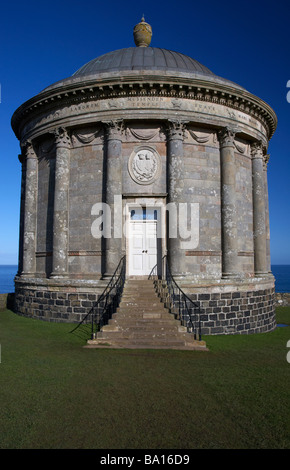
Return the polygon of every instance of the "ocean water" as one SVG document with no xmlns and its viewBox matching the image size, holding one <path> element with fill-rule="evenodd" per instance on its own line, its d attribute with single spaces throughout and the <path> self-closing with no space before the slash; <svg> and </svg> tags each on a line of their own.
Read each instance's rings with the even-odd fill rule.
<svg viewBox="0 0 290 470">
<path fill-rule="evenodd" d="M 274 275 L 275 279 L 275 291 L 279 293 L 287 292 L 288 294 L 290 291 L 290 265 L 272 265 L 271 267 L 273 275 Z"/>
<path fill-rule="evenodd" d="M 272 265 L 271 268 L 276 280 L 276 292 L 282 293 L 285 292 L 290 292 L 290 265 Z M 10 293 L 14 292 L 14 278 L 16 274 L 18 269 L 17 265 L 0 265 L 0 293 Z"/>
<path fill-rule="evenodd" d="M 0 294 L 5 293 L 13 293 L 15 289 L 14 288 L 14 278 L 16 274 L 18 269 L 18 265 L 0 265 Z"/>
<path fill-rule="evenodd" d="M 10 265 L 0 265 L 0 294 L 9 294 L 10 292 L 14 292 L 14 278 L 17 272 L 18 268 L 18 266 L 12 265 L 8 264 Z"/>
</svg>

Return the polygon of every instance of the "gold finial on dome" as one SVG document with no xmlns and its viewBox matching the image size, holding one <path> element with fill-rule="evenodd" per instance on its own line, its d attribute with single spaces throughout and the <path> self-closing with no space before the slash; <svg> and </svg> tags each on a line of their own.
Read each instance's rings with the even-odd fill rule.
<svg viewBox="0 0 290 470">
<path fill-rule="evenodd" d="M 133 32 L 135 44 L 138 47 L 147 47 L 150 45 L 152 36 L 152 29 L 150 25 L 146 22 L 145 21 L 144 14 L 141 20 L 141 21 L 141 22 L 136 25 Z"/>
</svg>

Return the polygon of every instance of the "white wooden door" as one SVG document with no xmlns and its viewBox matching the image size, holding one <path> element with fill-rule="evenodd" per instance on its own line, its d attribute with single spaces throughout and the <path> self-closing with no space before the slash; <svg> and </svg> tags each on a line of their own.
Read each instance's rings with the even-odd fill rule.
<svg viewBox="0 0 290 470">
<path fill-rule="evenodd" d="M 130 227 L 129 250 L 129 275 L 139 276 L 149 275 L 152 269 L 157 263 L 157 220 L 138 220 L 138 216 L 136 220 L 130 220 Z"/>
<path fill-rule="evenodd" d="M 145 261 L 146 269 L 145 267 L 146 273 L 144 274 L 150 274 L 152 269 L 157 263 L 157 221 L 146 221 L 145 226 L 145 244 L 146 246 L 144 250 L 145 252 Z"/>
</svg>

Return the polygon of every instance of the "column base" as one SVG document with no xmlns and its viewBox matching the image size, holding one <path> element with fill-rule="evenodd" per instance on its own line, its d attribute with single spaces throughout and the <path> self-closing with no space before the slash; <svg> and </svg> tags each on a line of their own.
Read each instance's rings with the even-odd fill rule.
<svg viewBox="0 0 290 470">
<path fill-rule="evenodd" d="M 49 277 L 51 279 L 58 279 L 67 278 L 69 277 L 69 273 L 60 273 L 52 272 Z"/>
<path fill-rule="evenodd" d="M 241 277 L 242 276 L 238 273 L 222 273 L 222 279 L 236 279 Z"/>
<path fill-rule="evenodd" d="M 102 275 L 102 279 L 107 280 L 109 280 L 111 277 L 112 279 L 112 277 L 114 273 L 106 273 Z"/>
<path fill-rule="evenodd" d="M 22 278 L 35 278 L 36 276 L 35 272 L 23 272 L 21 273 L 20 273 L 19 277 Z"/>
<path fill-rule="evenodd" d="M 267 277 L 272 276 L 272 273 L 268 271 L 255 271 L 255 277 Z"/>
</svg>

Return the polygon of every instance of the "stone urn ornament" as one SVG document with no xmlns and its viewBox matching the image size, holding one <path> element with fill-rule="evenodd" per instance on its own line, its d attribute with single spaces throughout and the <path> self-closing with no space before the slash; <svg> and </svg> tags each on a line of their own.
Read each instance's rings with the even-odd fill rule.
<svg viewBox="0 0 290 470">
<path fill-rule="evenodd" d="M 144 16 L 143 16 L 140 23 L 137 24 L 134 28 L 133 33 L 135 44 L 138 47 L 147 47 L 150 45 L 152 36 L 152 29 L 150 25 L 146 22 L 145 21 Z"/>
</svg>

